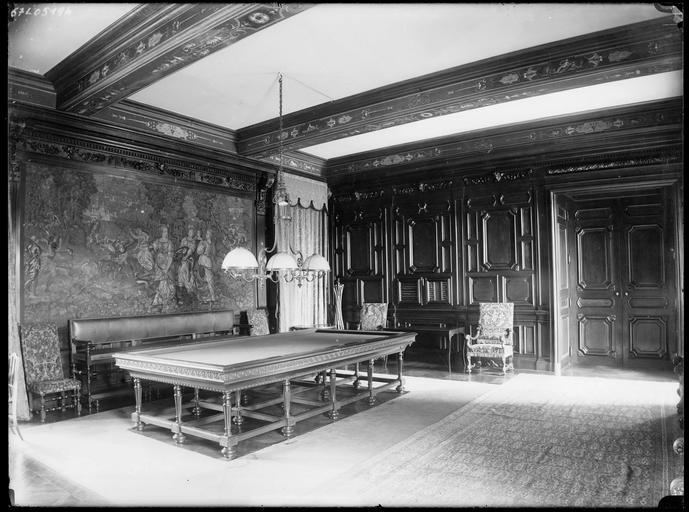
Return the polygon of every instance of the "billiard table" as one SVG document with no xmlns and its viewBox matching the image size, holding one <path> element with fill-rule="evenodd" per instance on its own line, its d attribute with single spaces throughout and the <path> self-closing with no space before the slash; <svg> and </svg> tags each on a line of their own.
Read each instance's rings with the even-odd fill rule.
<svg viewBox="0 0 689 512">
<path fill-rule="evenodd" d="M 333 421 L 338 419 L 338 410 L 344 405 L 368 397 L 369 405 L 375 405 L 375 394 L 393 387 L 399 393 L 404 392 L 403 357 L 405 349 L 415 341 L 416 332 L 366 331 L 352 331 L 328 329 L 309 329 L 269 335 L 248 337 L 224 336 L 201 342 L 193 342 L 158 348 L 150 348 L 114 354 L 115 364 L 130 373 L 134 384 L 135 410 L 131 415 L 135 428 L 141 431 L 146 423 L 171 430 L 175 443 L 184 443 L 186 434 L 217 442 L 226 460 L 237 457 L 237 445 L 241 441 L 278 428 L 286 439 L 293 436 L 295 423 L 325 412 Z M 173 385 L 174 413 L 153 415 L 142 413 L 142 380 Z M 282 391 L 270 399 L 257 403 L 246 403 L 246 390 L 276 383 L 282 383 Z M 313 375 L 317 377 L 311 384 L 324 386 L 319 399 L 309 399 L 292 390 L 293 384 Z M 397 353 L 397 375 L 373 374 L 375 359 Z M 366 380 L 368 385 L 361 391 L 358 363 L 367 362 Z M 246 416 L 260 421 L 261 426 L 248 430 L 241 427 Z M 219 394 L 220 401 L 200 399 L 199 390 Z M 336 387 L 344 382 L 350 387 L 346 396 L 338 397 Z M 183 387 L 195 391 L 192 400 L 184 405 Z M 222 434 L 209 428 L 212 423 L 223 422 Z M 306 410 L 293 415 L 291 404 L 306 406 Z M 267 412 L 276 405 L 282 405 L 281 414 Z M 201 417 L 202 408 L 219 412 Z M 353 372 L 344 367 L 354 364 L 356 368 Z M 191 414 L 184 414 L 190 405 Z M 325 382 L 329 375 L 329 387 Z"/>
</svg>

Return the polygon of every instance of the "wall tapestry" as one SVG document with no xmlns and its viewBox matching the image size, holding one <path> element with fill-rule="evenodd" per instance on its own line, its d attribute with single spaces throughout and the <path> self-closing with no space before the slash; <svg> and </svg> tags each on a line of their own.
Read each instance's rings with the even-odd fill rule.
<svg viewBox="0 0 689 512">
<path fill-rule="evenodd" d="M 128 178 L 30 164 L 26 169 L 23 221 L 24 254 L 23 315 L 25 322 L 50 321 L 65 323 L 70 318 L 107 317 L 219 309 L 247 310 L 255 305 L 255 287 L 227 278 L 219 269 L 226 252 L 237 246 L 254 247 L 254 209 L 252 200 L 176 184 L 166 185 Z"/>
</svg>

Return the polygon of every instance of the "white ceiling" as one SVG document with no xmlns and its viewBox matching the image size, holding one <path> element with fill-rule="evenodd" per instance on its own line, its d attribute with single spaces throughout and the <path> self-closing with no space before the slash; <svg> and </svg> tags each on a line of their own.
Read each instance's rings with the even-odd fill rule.
<svg viewBox="0 0 689 512">
<path fill-rule="evenodd" d="M 133 100 L 236 130 L 278 116 L 279 109 L 276 79 L 278 71 L 283 74 L 283 112 L 289 113 L 393 83 L 532 46 L 634 22 L 655 18 L 663 15 L 650 4 L 451 4 L 325 4 L 317 5 L 270 28 L 259 32 L 186 67 L 131 96 Z"/>
<path fill-rule="evenodd" d="M 17 13 L 15 20 L 8 24 L 8 66 L 40 74 L 44 74 L 122 16 L 133 9 L 138 4 L 126 3 L 80 3 L 76 4 L 60 3 L 41 3 L 37 4 L 17 4 Z M 21 6 L 26 10 L 22 14 L 18 11 Z M 32 11 L 28 12 L 30 6 Z"/>
<path fill-rule="evenodd" d="M 320 4 L 246 38 L 168 76 L 129 97 L 135 101 L 235 130 L 278 116 L 277 73 L 284 74 L 284 110 L 285 114 L 394 83 L 513 51 L 605 29 L 666 16 L 651 4 L 589 3 L 551 4 Z M 682 95 L 681 71 L 599 85 L 584 89 L 540 96 L 421 121 L 314 146 L 303 150 L 324 159 L 407 142 L 538 118 Z M 43 74 L 137 4 L 35 4 L 52 8 L 69 6 L 70 15 L 24 16 L 9 24 L 8 66 Z"/>
</svg>

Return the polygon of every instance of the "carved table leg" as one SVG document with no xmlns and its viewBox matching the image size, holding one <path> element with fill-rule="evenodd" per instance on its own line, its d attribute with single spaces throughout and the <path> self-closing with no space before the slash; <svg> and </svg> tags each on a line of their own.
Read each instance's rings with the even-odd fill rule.
<svg viewBox="0 0 689 512">
<path fill-rule="evenodd" d="M 134 378 L 135 404 L 135 426 L 138 431 L 143 431 L 143 424 L 140 418 L 141 413 L 142 397 L 142 387 L 141 382 L 139 378 Z"/>
<path fill-rule="evenodd" d="M 221 453 L 226 459 L 230 460 L 235 458 L 237 454 L 237 447 L 232 438 L 231 431 L 232 420 L 231 405 L 231 392 L 223 392 L 223 402 L 224 424 L 225 428 L 224 433 L 225 438 L 223 447 Z"/>
<path fill-rule="evenodd" d="M 237 426 L 241 426 L 244 420 L 241 414 L 241 394 L 242 394 L 241 390 L 235 391 L 236 413 L 233 420 Z"/>
<path fill-rule="evenodd" d="M 335 420 L 339 419 L 339 412 L 337 408 L 336 395 L 336 369 L 331 367 L 330 374 L 330 397 L 332 408 L 329 414 L 330 419 Z"/>
<path fill-rule="evenodd" d="M 281 431 L 284 436 L 289 440 L 292 436 L 295 429 L 294 425 L 295 425 L 294 419 L 290 416 L 291 406 L 291 386 L 290 381 L 286 379 L 283 386 L 283 405 L 285 421 L 285 425 Z"/>
<path fill-rule="evenodd" d="M 200 416 L 200 412 L 201 410 L 199 406 L 199 388 L 195 388 L 194 391 L 194 397 L 193 401 L 194 405 L 192 412 L 197 418 Z"/>
<path fill-rule="evenodd" d="M 185 442 L 185 437 L 181 430 L 182 404 L 182 387 L 179 385 L 174 385 L 174 391 L 175 413 L 177 429 L 173 436 L 173 438 L 177 444 L 181 444 Z"/>
<path fill-rule="evenodd" d="M 398 359 L 397 363 L 398 369 L 398 376 L 399 384 L 396 388 L 397 393 L 403 393 L 405 390 L 404 386 L 403 371 L 403 352 L 398 352 Z"/>
<path fill-rule="evenodd" d="M 321 400 L 325 401 L 329 400 L 330 396 L 327 386 L 326 371 L 322 371 L 324 372 L 321 372 L 321 380 L 323 387 L 320 396 L 321 396 Z"/>
<path fill-rule="evenodd" d="M 368 383 L 369 399 L 369 405 L 373 406 L 376 402 L 376 398 L 373 392 L 373 378 L 374 360 L 372 359 L 368 361 L 367 372 Z"/>
<path fill-rule="evenodd" d="M 354 371 L 354 375 L 355 379 L 352 385 L 355 390 L 357 390 L 359 386 L 359 361 L 355 363 Z"/>
</svg>

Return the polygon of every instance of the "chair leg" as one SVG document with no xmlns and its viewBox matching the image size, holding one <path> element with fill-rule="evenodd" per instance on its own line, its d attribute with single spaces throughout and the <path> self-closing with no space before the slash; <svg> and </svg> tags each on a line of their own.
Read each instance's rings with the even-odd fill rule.
<svg viewBox="0 0 689 512">
<path fill-rule="evenodd" d="M 74 390 L 73 393 L 73 401 L 77 416 L 81 416 L 81 412 L 80 391 L 78 390 Z"/>
<path fill-rule="evenodd" d="M 44 394 L 40 394 L 40 421 L 41 423 L 45 423 L 46 419 L 45 402 L 45 398 Z"/>
</svg>

